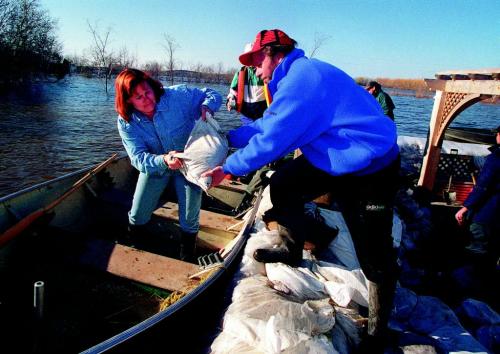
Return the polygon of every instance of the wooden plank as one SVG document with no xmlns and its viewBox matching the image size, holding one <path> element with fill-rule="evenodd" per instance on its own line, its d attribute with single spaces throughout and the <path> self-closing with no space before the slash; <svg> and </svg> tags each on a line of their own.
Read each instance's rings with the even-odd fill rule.
<svg viewBox="0 0 500 354">
<path fill-rule="evenodd" d="M 225 231 L 230 227 L 238 223 L 239 220 L 234 219 L 233 217 L 204 210 L 200 210 L 200 228 L 208 228 L 221 230 Z M 173 221 L 178 221 L 179 213 L 178 209 L 178 205 L 175 203 L 168 202 L 154 212 L 155 215 L 166 218 Z M 234 233 L 238 232 L 240 228 L 235 228 Z"/>
<path fill-rule="evenodd" d="M 84 251 L 80 257 L 80 262 L 91 267 L 128 279 L 170 291 L 181 290 L 191 283 L 189 277 L 199 271 L 198 265 L 193 264 L 136 249 L 119 244 L 115 244 L 102 240 L 92 240 L 87 243 Z"/>
</svg>

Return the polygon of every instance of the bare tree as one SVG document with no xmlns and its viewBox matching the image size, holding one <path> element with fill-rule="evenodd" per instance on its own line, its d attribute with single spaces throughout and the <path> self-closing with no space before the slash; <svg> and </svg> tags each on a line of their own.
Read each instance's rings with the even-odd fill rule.
<svg viewBox="0 0 500 354">
<path fill-rule="evenodd" d="M 222 80 L 222 75 L 224 71 L 224 64 L 222 62 L 218 62 L 216 65 L 216 73 L 217 81 L 219 84 Z"/>
<path fill-rule="evenodd" d="M 135 67 L 137 64 L 137 58 L 134 54 L 130 53 L 126 46 L 122 46 L 118 51 L 116 55 L 115 62 L 116 65 L 122 68 L 126 68 Z"/>
<path fill-rule="evenodd" d="M 108 82 L 111 77 L 112 67 L 114 58 L 113 57 L 113 52 L 109 48 L 109 41 L 111 32 L 111 28 L 109 27 L 101 33 L 99 30 L 97 23 L 93 25 L 87 20 L 88 27 L 93 39 L 94 43 L 90 49 L 91 55 L 91 61 L 94 65 L 98 67 L 99 77 L 103 77 L 105 81 L 105 89 L 108 94 Z"/>
<path fill-rule="evenodd" d="M 309 58 L 313 58 L 322 45 L 329 39 L 332 37 L 330 36 L 316 32 L 314 38 L 314 43 L 312 47 L 311 51 L 309 55 Z"/>
<path fill-rule="evenodd" d="M 174 71 L 176 64 L 175 54 L 176 50 L 180 47 L 179 45 L 173 37 L 165 33 L 164 32 L 163 37 L 164 41 L 162 45 L 167 54 L 166 68 L 169 73 L 170 79 L 170 84 L 173 85 L 174 81 Z"/>
<path fill-rule="evenodd" d="M 158 80 L 160 79 L 160 75 L 162 70 L 162 66 L 159 62 L 155 61 L 148 61 L 144 66 L 143 68 L 145 72 L 146 72 L 152 77 Z"/>
</svg>

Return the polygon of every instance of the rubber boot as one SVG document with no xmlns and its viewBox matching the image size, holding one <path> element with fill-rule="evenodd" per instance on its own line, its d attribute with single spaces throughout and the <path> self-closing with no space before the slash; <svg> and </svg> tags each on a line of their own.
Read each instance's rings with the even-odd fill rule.
<svg viewBox="0 0 500 354">
<path fill-rule="evenodd" d="M 283 246 L 278 248 L 268 249 L 256 249 L 253 255 L 254 259 L 263 263 L 278 263 L 278 262 L 294 266 L 298 265 L 302 259 L 302 252 L 304 244 L 304 241 L 298 241 L 293 238 L 289 229 L 283 226 L 278 224 L 277 230 L 283 241 Z"/>
<path fill-rule="evenodd" d="M 192 233 L 181 231 L 180 251 L 180 255 L 179 259 L 183 261 L 188 262 L 194 263 L 195 261 L 196 243 L 197 233 Z"/>
<path fill-rule="evenodd" d="M 127 232 L 125 238 L 125 242 L 124 242 L 127 246 L 134 247 L 141 247 L 144 243 L 144 238 L 147 238 L 149 235 L 146 224 L 142 225 L 136 225 L 128 223 Z"/>
<path fill-rule="evenodd" d="M 395 282 L 384 282 L 376 283 L 368 280 L 368 285 L 369 299 L 367 335 L 360 344 L 357 353 L 384 353 L 384 349 L 391 344 L 390 342 L 388 324 L 393 303 L 395 287 Z"/>
</svg>

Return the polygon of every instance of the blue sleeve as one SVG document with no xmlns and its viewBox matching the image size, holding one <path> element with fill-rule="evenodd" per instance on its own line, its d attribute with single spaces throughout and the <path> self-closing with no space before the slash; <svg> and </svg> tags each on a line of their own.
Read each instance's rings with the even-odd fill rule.
<svg viewBox="0 0 500 354">
<path fill-rule="evenodd" d="M 495 193 L 496 184 L 497 184 L 500 177 L 498 172 L 498 168 L 495 168 L 494 158 L 493 154 L 487 158 L 479 175 L 476 184 L 464 202 L 464 206 L 466 206 L 469 210 L 476 211 L 480 209 L 491 195 Z"/>
<path fill-rule="evenodd" d="M 251 138 L 256 134 L 262 132 L 261 124 L 260 123 L 261 119 L 258 119 L 247 125 L 242 126 L 234 130 L 229 131 L 228 134 L 229 146 L 236 148 L 242 148 L 246 146 Z"/>
<path fill-rule="evenodd" d="M 191 98 L 192 108 L 197 110 L 196 116 L 199 117 L 201 113 L 201 106 L 204 105 L 211 109 L 214 112 L 218 111 L 222 103 L 222 98 L 220 94 L 216 91 L 212 89 L 208 88 L 199 89 L 197 88 L 190 88 L 189 90 L 192 96 Z"/>
<path fill-rule="evenodd" d="M 318 107 L 322 106 L 318 100 L 317 89 L 319 82 L 319 77 L 311 73 L 307 75 L 309 81 L 303 82 L 304 75 L 299 69 L 294 72 L 290 70 L 286 77 L 281 80 L 279 89 L 275 94 L 272 102 L 268 109 L 264 112 L 264 116 L 251 125 L 249 129 L 254 128 L 254 132 L 242 130 L 238 135 L 238 139 L 232 137 L 231 143 L 241 145 L 248 137 L 248 144 L 228 157 L 223 167 L 224 172 L 239 176 L 244 175 L 280 158 L 299 147 L 308 143 L 327 129 L 324 120 L 318 119 L 321 113 Z"/>
<path fill-rule="evenodd" d="M 140 172 L 153 175 L 164 175 L 168 168 L 163 159 L 163 155 L 159 155 L 150 153 L 141 135 L 129 124 L 123 118 L 119 117 L 117 123 L 119 133 L 126 151 L 131 161 L 131 164 Z"/>
</svg>

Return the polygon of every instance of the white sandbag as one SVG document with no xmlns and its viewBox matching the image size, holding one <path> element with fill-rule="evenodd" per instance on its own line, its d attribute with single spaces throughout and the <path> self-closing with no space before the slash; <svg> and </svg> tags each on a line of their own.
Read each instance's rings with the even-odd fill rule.
<svg viewBox="0 0 500 354">
<path fill-rule="evenodd" d="M 335 349 L 330 339 L 323 335 L 318 336 L 314 336 L 309 339 L 305 341 L 302 341 L 295 346 L 287 349 L 281 352 L 283 354 L 302 354 L 306 353 L 311 354 L 340 354 Z"/>
<path fill-rule="evenodd" d="M 335 322 L 334 311 L 333 307 L 328 303 L 328 299 L 317 301 L 308 301 L 303 304 L 292 301 L 281 295 L 269 287 L 265 277 L 255 276 L 242 279 L 235 288 L 232 301 L 224 316 L 223 333 L 228 334 L 263 352 L 279 352 L 295 346 L 300 342 L 309 340 L 311 336 L 330 331 Z"/>
<path fill-rule="evenodd" d="M 293 296 L 299 301 L 303 301 L 313 299 L 319 299 L 328 297 L 324 288 L 324 284 L 313 275 L 308 269 L 300 267 L 295 268 L 282 263 L 268 263 L 265 265 L 267 276 L 274 286 L 285 293 Z"/>
<path fill-rule="evenodd" d="M 320 208 L 320 212 L 328 226 L 334 227 L 338 227 L 339 231 L 335 239 L 329 244 L 329 251 L 332 257 L 324 256 L 334 263 L 340 264 L 344 266 L 348 269 L 359 269 L 360 265 L 357 257 L 352 239 L 349 231 L 341 213 L 339 212 L 328 210 Z"/>
<path fill-rule="evenodd" d="M 265 249 L 280 248 L 284 247 L 282 239 L 277 230 L 270 231 L 264 228 L 264 229 L 252 234 L 251 235 L 247 242 L 242 259 L 240 270 L 245 276 L 251 276 L 257 274 L 266 275 L 265 264 L 257 261 L 252 257 L 256 249 Z"/>
<path fill-rule="evenodd" d="M 320 266 L 317 267 L 317 271 L 326 279 L 325 288 L 330 297 L 340 306 L 345 307 L 352 301 L 353 301 L 362 306 L 368 307 L 368 295 L 367 280 L 362 270 L 356 269 L 349 271 L 337 265 L 324 262 L 319 262 Z"/>
<path fill-rule="evenodd" d="M 216 338 L 212 343 L 210 350 L 210 354 L 268 354 L 253 347 L 247 344 L 246 342 L 226 331 L 222 331 Z"/>
<path fill-rule="evenodd" d="M 323 208 L 319 208 L 321 216 L 324 218 L 326 224 L 332 228 L 337 227 L 339 230 L 337 237 L 329 244 L 329 254 L 324 255 L 325 258 L 332 263 L 340 264 L 351 270 L 360 268 L 360 266 L 352 239 L 348 228 L 341 213 Z M 401 242 L 403 226 L 399 217 L 394 213 L 392 231 L 393 241 L 393 247 L 399 247 Z"/>
<path fill-rule="evenodd" d="M 184 165 L 181 170 L 187 180 L 201 187 L 206 193 L 211 183 L 211 177 L 201 177 L 201 174 L 223 163 L 228 153 L 228 142 L 219 125 L 216 120 L 209 116 L 207 116 L 206 122 L 201 119 L 197 120 L 183 151 L 174 155 L 174 156 L 182 159 Z"/>
</svg>

